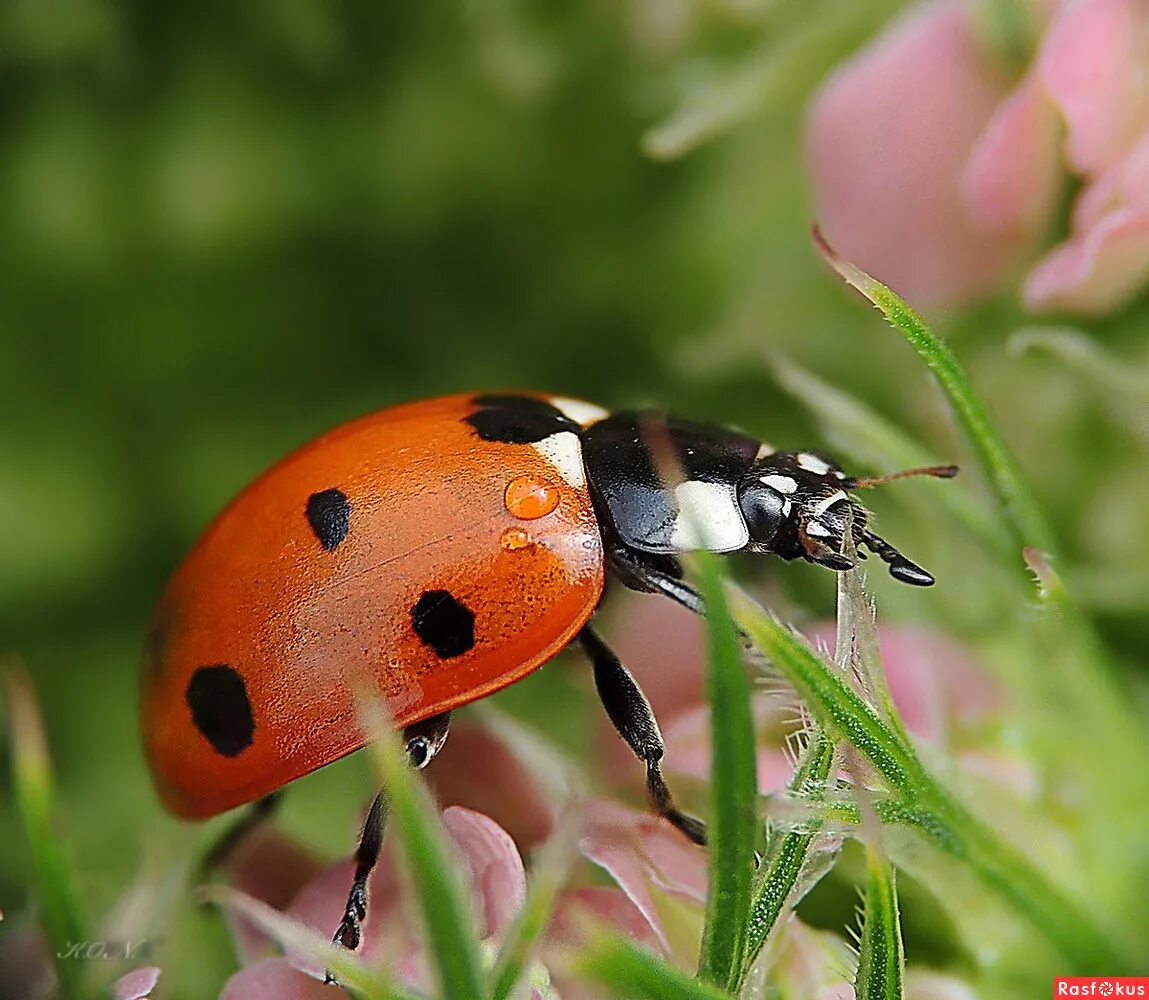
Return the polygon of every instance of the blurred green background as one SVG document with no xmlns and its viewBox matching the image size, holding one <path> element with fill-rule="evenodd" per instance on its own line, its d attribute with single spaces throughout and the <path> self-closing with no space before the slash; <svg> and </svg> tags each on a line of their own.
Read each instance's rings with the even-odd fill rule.
<svg viewBox="0 0 1149 1000">
<path fill-rule="evenodd" d="M 11 0 L 0 6 L 0 642 L 29 666 L 41 698 L 58 777 L 64 825 L 90 912 L 104 915 L 136 874 L 147 842 L 188 844 L 154 799 L 138 746 L 134 683 L 150 608 L 167 575 L 222 503 L 278 456 L 343 419 L 410 398 L 487 387 L 536 387 L 613 406 L 655 403 L 687 415 L 743 426 L 782 446 L 828 446 L 815 418 L 771 380 L 767 357 L 777 351 L 867 402 L 949 461 L 966 459 L 938 394 L 910 349 L 820 263 L 808 240 L 812 213 L 803 179 L 802 118 L 809 89 L 899 5 L 861 2 L 847 18 L 836 4 L 635 1 L 561 6 L 521 2 L 378 4 L 362 0 L 257 0 L 248 4 Z M 1044 356 L 1009 354 L 1003 341 L 1022 321 L 1005 299 L 965 316 L 933 317 L 973 372 L 1059 529 L 1073 562 L 1067 568 L 1130 672 L 1144 670 L 1149 522 L 1145 515 L 1145 428 L 1081 375 Z M 873 573 L 885 619 L 935 623 L 982 649 L 1011 624 L 986 577 L 997 570 L 957 524 L 929 512 L 934 489 L 981 491 L 976 480 L 900 487 L 872 499 L 889 537 L 940 578 L 933 592 L 911 592 Z M 743 113 L 689 155 L 671 160 L 646 154 L 642 140 L 703 83 L 728 80 L 770 58 L 788 60 Z M 353 763 L 307 781 L 286 822 L 325 850 L 342 851 L 369 782 Z M 12 928 L 29 919 L 25 853 L 10 803 L 7 766 L 0 778 L 0 906 Z M 814 569 L 770 563 L 751 568 L 788 596 L 797 618 L 830 613 L 833 582 Z M 1144 359 L 1144 304 L 1093 329 L 1116 354 Z M 218 983 L 230 960 L 222 934 L 188 918 L 206 941 L 204 983 Z M 562 672 L 515 697 L 550 701 Z M 305 802 L 342 802 L 316 822 Z"/>
</svg>

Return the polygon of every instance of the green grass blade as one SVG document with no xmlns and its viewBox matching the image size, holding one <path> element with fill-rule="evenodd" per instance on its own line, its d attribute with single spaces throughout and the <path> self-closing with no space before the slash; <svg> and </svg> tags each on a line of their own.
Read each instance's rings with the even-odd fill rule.
<svg viewBox="0 0 1149 1000">
<path fill-rule="evenodd" d="M 856 1000 L 901 1000 L 904 994 L 904 952 L 901 931 L 895 872 L 891 864 L 872 848 L 867 848 L 867 876 L 862 931 L 859 949 L 859 964 L 855 981 Z"/>
<path fill-rule="evenodd" d="M 1011 353 L 1018 354 L 1035 349 L 1047 352 L 1069 367 L 1085 376 L 1108 397 L 1118 397 L 1141 408 L 1140 413 L 1144 419 L 1144 407 L 1149 404 L 1149 369 L 1131 366 L 1108 352 L 1095 340 L 1080 330 L 1070 328 L 1028 327 L 1017 331 L 1008 338 L 1007 346 Z"/>
<path fill-rule="evenodd" d="M 743 982 L 782 915 L 798 903 L 798 888 L 808 865 L 810 849 L 822 825 L 817 819 L 806 822 L 804 829 L 783 831 L 771 839 L 763 867 L 751 904 L 746 943 L 739 983 Z M 803 753 L 789 787 L 791 793 L 813 802 L 822 801 L 835 755 L 833 743 L 820 731 L 814 734 Z"/>
<path fill-rule="evenodd" d="M 700 978 L 728 990 L 738 983 L 744 954 L 752 888 L 754 847 L 758 822 L 758 805 L 755 734 L 750 704 L 750 689 L 740 641 L 731 617 L 716 559 L 708 554 L 694 559 L 707 611 L 708 653 L 708 685 L 713 753 L 711 771 L 711 814 L 708 850 L 710 888 L 699 965 Z"/>
<path fill-rule="evenodd" d="M 14 798 L 24 829 L 31 866 L 31 878 L 40 912 L 40 919 L 55 966 L 61 996 L 82 997 L 85 963 L 72 949 L 89 940 L 86 921 L 75 886 L 74 871 L 57 828 L 55 797 L 48 747 L 32 683 L 23 668 L 9 667 L 4 670 L 10 719 Z"/>
<path fill-rule="evenodd" d="M 644 949 L 621 937 L 604 936 L 576 962 L 576 970 L 580 975 L 602 982 L 609 990 L 611 996 L 633 1000 L 729 1000 L 730 994 L 707 983 L 696 980 Z"/>
<path fill-rule="evenodd" d="M 366 731 L 374 736 L 372 755 L 381 778 L 389 809 L 388 821 L 398 835 L 406 865 L 420 903 L 429 946 L 428 951 L 434 958 L 442 994 L 456 1000 L 479 1000 L 484 994 L 478 939 L 456 861 L 426 789 L 413 773 L 391 727 L 376 705 L 365 701 L 360 709 Z"/>
<path fill-rule="evenodd" d="M 926 322 L 892 290 L 837 254 L 815 228 L 813 237 L 827 261 L 842 277 L 875 305 L 914 348 L 938 381 L 947 397 L 961 426 L 981 464 L 984 473 L 1000 504 L 1017 551 L 1027 546 L 1035 546 L 1050 554 L 1057 552 L 1054 535 L 981 398 L 975 392 L 965 372 L 950 348 L 932 332 Z"/>
</svg>

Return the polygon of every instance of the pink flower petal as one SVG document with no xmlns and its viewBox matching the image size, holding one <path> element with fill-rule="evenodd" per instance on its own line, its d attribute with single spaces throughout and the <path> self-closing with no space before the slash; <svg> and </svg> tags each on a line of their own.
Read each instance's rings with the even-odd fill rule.
<svg viewBox="0 0 1149 1000">
<path fill-rule="evenodd" d="M 1149 220 L 1149 132 L 1145 132 L 1125 157 L 1112 165 L 1082 192 L 1074 209 L 1074 234 L 1040 261 L 1028 276 L 1024 289 L 1025 305 L 1037 309 L 1061 309 L 1088 314 L 1114 310 L 1138 292 L 1149 279 L 1149 242 L 1145 233 Z"/>
<path fill-rule="evenodd" d="M 687 775 L 703 782 L 709 781 L 712 756 L 709 706 L 703 703 L 679 715 L 662 728 L 668 752 L 664 762 L 667 775 Z M 779 746 L 759 746 L 757 757 L 759 789 L 764 795 L 786 789 L 794 769 L 789 759 Z M 777 721 L 777 706 L 765 698 L 756 697 L 753 707 L 759 732 L 769 723 Z"/>
<path fill-rule="evenodd" d="M 1035 75 L 1025 78 L 999 106 L 975 146 L 960 176 L 963 198 L 972 218 L 981 226 L 994 231 L 1019 230 L 1032 233 L 1039 232 L 1056 208 L 1062 174 L 1059 149 L 1060 131 L 1057 112 Z"/>
<path fill-rule="evenodd" d="M 706 654 L 705 649 L 705 626 L 697 616 L 661 597 L 627 593 L 611 606 L 614 613 L 607 632 L 611 646 L 643 688 L 659 720 L 669 719 L 678 712 L 705 701 Z M 589 664 L 586 673 L 590 677 Z"/>
<path fill-rule="evenodd" d="M 544 948 L 544 961 L 548 961 L 552 982 L 562 1000 L 609 1000 L 609 994 L 602 988 L 565 970 L 563 960 L 551 961 L 557 949 L 577 949 L 589 943 L 587 932 L 589 927 L 600 924 L 622 933 L 638 944 L 657 954 L 667 955 L 647 920 L 622 891 L 614 887 L 592 886 L 566 892 L 559 900 Z"/>
<path fill-rule="evenodd" d="M 285 958 L 274 958 L 261 961 L 238 972 L 229 979 L 220 996 L 220 1000 L 331 1000 L 333 988 L 293 967 Z"/>
<path fill-rule="evenodd" d="M 1009 86 L 981 46 L 973 22 L 973 6 L 956 0 L 934 0 L 913 7 L 879 38 L 833 74 L 815 95 L 808 118 L 807 145 L 817 215 L 828 240 L 843 254 L 920 306 L 939 306 L 972 300 L 996 288 L 1020 257 L 1026 241 L 1021 234 L 990 232 L 974 224 L 963 200 L 958 177 Z M 1027 218 L 1032 207 L 1007 214 Z"/>
<path fill-rule="evenodd" d="M 1044 85 L 1061 111 L 1067 124 L 1066 157 L 1079 172 L 1096 175 L 1117 160 L 1149 120 L 1149 97 L 1146 92 L 1145 75 L 1149 59 L 1149 10 L 1142 0 L 1088 0 L 1064 5 L 1045 38 L 1038 60 L 1038 72 Z"/>
<path fill-rule="evenodd" d="M 1086 314 L 1106 313 L 1122 305 L 1149 281 L 1149 210 L 1120 209 L 1109 213 L 1082 238 L 1071 239 L 1053 250 L 1031 271 L 1024 284 L 1023 295 L 1026 306 L 1036 310 L 1063 310 Z"/>
<path fill-rule="evenodd" d="M 584 920 L 588 917 L 599 921 L 613 929 L 621 932 L 636 942 L 654 950 L 659 950 L 659 941 L 650 923 L 630 898 L 621 889 L 605 886 L 589 886 L 565 892 L 559 902 L 548 936 L 552 941 L 575 945 L 585 943 Z"/>
<path fill-rule="evenodd" d="M 1110 212 L 1122 208 L 1139 210 L 1149 208 L 1149 132 L 1146 132 L 1123 159 L 1112 165 L 1082 192 L 1074 206 L 1073 227 L 1075 235 L 1084 235 L 1101 223 Z"/>
<path fill-rule="evenodd" d="M 556 810 L 528 769 L 505 742 L 487 729 L 463 723 L 455 725 L 443 749 L 424 774 L 437 799 L 443 806 L 459 805 L 491 817 L 508 832 L 517 844 L 524 849 L 537 845 L 548 837 L 554 826 Z"/>
<path fill-rule="evenodd" d="M 707 881 L 705 852 L 688 841 L 664 820 L 605 800 L 597 800 L 588 805 L 586 826 L 580 845 L 583 855 L 607 871 L 643 916 L 663 949 L 669 954 L 669 941 L 651 891 L 651 886 L 702 906 L 706 896 Z"/>
<path fill-rule="evenodd" d="M 368 883 L 369 895 L 368 915 L 363 927 L 363 939 L 359 954 L 367 962 L 384 961 L 393 967 L 410 956 L 420 958 L 419 936 L 409 913 L 403 884 L 394 862 L 392 846 L 388 843 Z M 341 921 L 354 872 L 354 861 L 344 860 L 327 867 L 302 889 L 286 911 L 288 915 L 329 938 Z M 315 976 L 322 976 L 323 970 L 310 957 L 291 953 L 288 957 L 293 967 Z M 414 967 L 417 972 L 420 967 L 417 961 Z"/>
<path fill-rule="evenodd" d="M 526 875 L 522 860 L 509 834 L 490 818 L 476 812 L 456 806 L 444 810 L 443 821 L 469 869 L 476 897 L 485 925 L 482 935 L 485 939 L 503 934 L 526 901 Z"/>
<path fill-rule="evenodd" d="M 115 1000 L 145 1000 L 156 985 L 161 973 L 160 967 L 143 967 L 127 974 L 116 981 L 113 985 L 112 990 Z"/>
</svg>

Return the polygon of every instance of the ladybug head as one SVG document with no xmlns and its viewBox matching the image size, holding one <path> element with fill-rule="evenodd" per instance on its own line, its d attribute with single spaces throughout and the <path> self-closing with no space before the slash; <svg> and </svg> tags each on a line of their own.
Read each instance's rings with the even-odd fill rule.
<svg viewBox="0 0 1149 1000">
<path fill-rule="evenodd" d="M 888 564 L 891 575 L 903 582 L 920 586 L 933 585 L 934 577 L 901 554 L 893 545 L 867 529 L 867 510 L 850 495 L 850 491 L 909 476 L 926 475 L 948 478 L 956 474 L 956 467 L 950 466 L 915 469 L 880 477 L 849 477 L 827 457 L 809 452 L 775 452 L 756 461 L 738 487 L 739 503 L 750 533 L 749 551 L 776 554 L 787 560 L 801 558 L 837 570 L 853 569 L 854 561 L 843 553 L 846 531 L 850 532 L 857 553 L 865 559 L 864 547 Z"/>
</svg>

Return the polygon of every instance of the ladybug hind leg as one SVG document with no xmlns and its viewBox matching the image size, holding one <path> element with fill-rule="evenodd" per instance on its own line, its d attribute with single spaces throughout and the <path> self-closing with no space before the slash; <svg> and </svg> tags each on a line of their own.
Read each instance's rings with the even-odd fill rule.
<svg viewBox="0 0 1149 1000">
<path fill-rule="evenodd" d="M 673 825 L 695 844 L 705 846 L 707 839 L 706 828 L 703 822 L 682 812 L 677 806 L 661 772 L 661 763 L 665 750 L 662 736 L 648 699 L 631 673 L 595 631 L 585 625 L 577 637 L 592 663 L 597 691 L 608 716 L 620 735 L 647 769 L 646 785 L 651 809 Z"/>
<path fill-rule="evenodd" d="M 271 818 L 282 800 L 282 790 L 277 790 L 253 803 L 219 838 L 209 849 L 200 861 L 199 874 L 202 879 L 211 873 L 229 864 L 235 855 L 237 849 L 252 831 L 260 827 Z"/>
<path fill-rule="evenodd" d="M 364 824 L 355 857 L 356 867 L 341 923 L 333 936 L 333 941 L 351 951 L 358 950 L 362 940 L 362 926 L 368 911 L 368 880 L 378 860 L 382 845 L 387 813 L 387 805 L 384 793 L 380 792 L 373 801 Z M 411 766 L 417 770 L 426 767 L 442 747 L 448 735 L 451 713 L 447 712 L 424 720 L 404 729 L 405 754 Z M 335 983 L 335 979 L 329 971 L 326 976 L 327 983 Z"/>
</svg>

